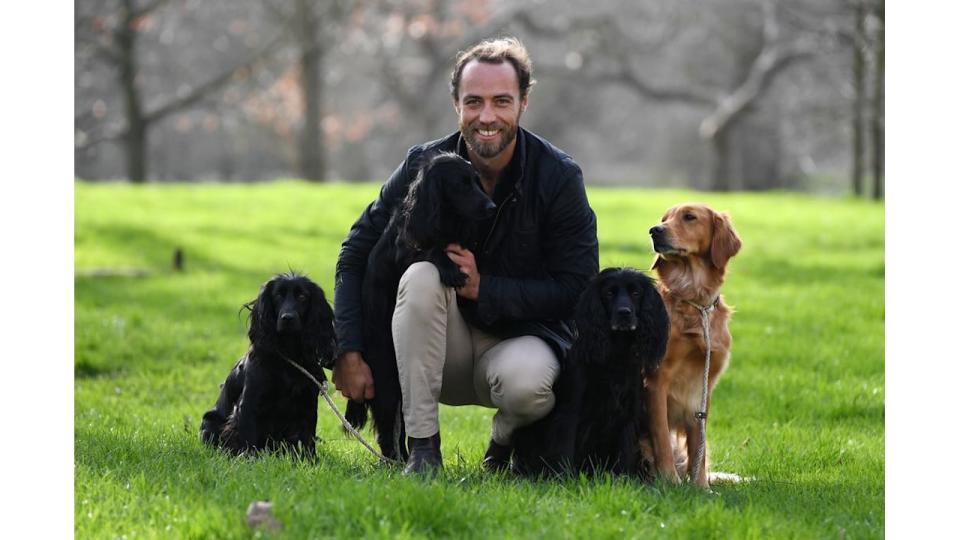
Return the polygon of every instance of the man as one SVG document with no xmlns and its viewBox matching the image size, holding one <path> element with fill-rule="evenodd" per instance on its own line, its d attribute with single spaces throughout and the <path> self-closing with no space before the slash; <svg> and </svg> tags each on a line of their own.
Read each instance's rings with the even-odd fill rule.
<svg viewBox="0 0 960 540">
<path fill-rule="evenodd" d="M 571 158 L 536 135 L 517 127 L 533 84 L 532 65 L 524 47 L 515 37 L 484 41 L 459 54 L 451 77 L 453 104 L 459 120 L 459 131 L 445 138 L 414 147 L 353 226 L 343 244 L 336 271 L 335 302 L 336 325 L 341 353 L 333 367 L 333 382 L 345 397 L 359 401 L 373 398 L 375 390 L 369 367 L 363 361 L 360 293 L 367 258 L 413 178 L 421 156 L 453 150 L 469 160 L 480 175 L 482 186 L 498 206 L 497 214 L 481 226 L 481 234 L 467 245 L 448 245 L 447 254 L 467 276 L 466 286 L 456 290 L 443 287 L 433 264 L 422 262 L 411 265 L 401 278 L 392 325 L 410 454 L 404 473 L 430 472 L 442 466 L 437 403 L 456 405 L 473 404 L 497 408 L 484 466 L 497 471 L 509 466 L 512 431 L 547 415 L 554 405 L 553 384 L 559 370 L 558 359 L 571 345 L 572 333 L 567 321 L 585 284 L 598 270 L 598 247 L 595 216 L 587 201 L 580 168 Z"/>
</svg>

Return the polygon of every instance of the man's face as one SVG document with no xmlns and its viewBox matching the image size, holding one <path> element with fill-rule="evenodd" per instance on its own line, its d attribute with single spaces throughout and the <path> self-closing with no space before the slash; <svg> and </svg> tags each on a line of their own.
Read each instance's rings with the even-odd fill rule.
<svg viewBox="0 0 960 540">
<path fill-rule="evenodd" d="M 469 149 L 484 159 L 490 159 L 499 155 L 512 144 L 516 136 L 520 117 L 527 104 L 527 98 L 520 98 L 518 78 L 513 66 L 507 61 L 495 64 L 471 60 L 463 69 L 459 86 L 459 95 L 453 106 L 458 114 L 459 127 Z"/>
</svg>

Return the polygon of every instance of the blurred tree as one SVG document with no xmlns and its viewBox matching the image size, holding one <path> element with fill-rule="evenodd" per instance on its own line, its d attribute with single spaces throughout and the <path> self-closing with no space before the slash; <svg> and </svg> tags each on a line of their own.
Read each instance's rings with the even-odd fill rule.
<svg viewBox="0 0 960 540">
<path fill-rule="evenodd" d="M 688 81 L 673 85 L 656 84 L 641 70 L 634 67 L 638 51 L 655 52 L 668 48 L 676 32 L 658 32 L 654 42 L 639 40 L 625 32 L 617 15 L 568 19 L 560 26 L 548 26 L 531 13 L 522 13 L 515 19 L 528 30 L 542 36 L 566 36 L 585 30 L 595 34 L 591 47 L 583 53 L 591 56 L 583 61 L 597 67 L 584 73 L 592 80 L 622 85 L 646 99 L 661 102 L 685 104 L 709 112 L 700 122 L 699 134 L 711 150 L 709 189 L 725 191 L 733 188 L 731 136 L 739 120 L 759 102 L 776 78 L 797 61 L 812 57 L 816 50 L 816 42 L 805 36 L 797 36 L 787 40 L 782 39 L 774 0 L 762 0 L 762 20 L 757 31 L 750 26 L 749 12 L 756 9 L 755 3 L 737 3 L 719 6 L 724 12 L 735 8 L 741 11 L 728 16 L 718 31 L 729 34 L 735 53 L 728 63 L 730 72 L 721 78 L 730 81 L 722 86 L 711 85 L 709 89 L 698 81 Z"/>
<path fill-rule="evenodd" d="M 864 53 L 863 174 L 882 175 L 882 62 L 879 0 L 807 0 L 797 3 L 762 0 L 521 0 L 153 0 L 86 0 L 76 3 L 76 165 L 78 178 L 136 177 L 155 179 L 260 179 L 282 177 L 369 179 L 388 175 L 406 148 L 455 129 L 447 82 L 455 53 L 483 38 L 509 34 L 522 38 L 533 56 L 538 84 L 522 123 L 577 157 L 593 182 L 740 189 L 795 188 L 849 190 L 854 90 L 850 50 L 854 32 L 853 1 L 869 2 Z M 133 28 L 132 77 L 122 78 L 123 28 Z M 191 103 L 187 99 L 207 81 L 236 72 Z M 143 173 L 127 173 L 139 147 Z M 242 67 L 271 43 L 274 47 L 254 65 Z M 123 6 L 145 14 L 130 22 Z"/>
<path fill-rule="evenodd" d="M 332 0 L 321 1 L 305 0 L 263 0 L 269 10 L 285 29 L 286 33 L 292 38 L 295 51 L 298 84 L 303 108 L 298 130 L 297 157 L 298 174 L 302 178 L 313 181 L 324 180 L 327 174 L 327 151 L 323 133 L 324 103 L 327 92 L 327 83 L 325 79 L 328 51 L 343 39 L 345 20 L 354 12 L 364 8 L 362 1 Z"/>
<path fill-rule="evenodd" d="M 865 4 L 866 0 L 852 0 L 854 12 L 854 30 L 851 48 L 853 55 L 853 74 L 854 97 L 852 101 L 853 112 L 851 129 L 852 135 L 852 156 L 851 179 L 852 191 L 855 196 L 860 196 L 863 191 L 863 158 L 864 136 L 863 111 L 865 107 L 864 76 L 864 50 L 868 44 L 864 28 L 866 13 Z"/>
<path fill-rule="evenodd" d="M 223 87 L 238 75 L 246 76 L 263 59 L 272 53 L 280 42 L 277 38 L 251 54 L 249 58 L 192 87 L 181 87 L 173 97 L 159 97 L 145 94 L 141 81 L 144 69 L 142 63 L 139 42 L 155 12 L 173 0 L 154 0 L 147 2 L 132 0 L 113 0 L 88 4 L 91 12 L 77 17 L 77 39 L 91 45 L 97 53 L 92 58 L 108 63 L 115 70 L 124 105 L 124 123 L 119 130 L 104 129 L 96 136 L 85 136 L 83 142 L 77 145 L 77 151 L 110 140 L 122 140 L 125 148 L 126 176 L 130 181 L 138 183 L 146 181 L 149 173 L 148 139 L 151 127 L 172 114 L 187 109 Z M 89 115 L 84 113 L 75 119 L 77 126 L 85 122 Z M 146 107 L 147 99 L 158 104 Z"/>
<path fill-rule="evenodd" d="M 876 24 L 876 34 L 873 41 L 874 67 L 874 74 L 873 79 L 874 85 L 873 92 L 871 124 L 873 171 L 874 188 L 873 197 L 878 200 L 882 199 L 884 195 L 884 97 L 885 53 L 885 14 L 884 0 L 874 0 L 873 5 L 873 18 Z"/>
</svg>

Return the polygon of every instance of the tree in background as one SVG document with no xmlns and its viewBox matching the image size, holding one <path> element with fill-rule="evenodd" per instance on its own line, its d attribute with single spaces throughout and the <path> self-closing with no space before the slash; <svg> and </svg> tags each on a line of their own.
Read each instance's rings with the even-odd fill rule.
<svg viewBox="0 0 960 540">
<path fill-rule="evenodd" d="M 874 77 L 871 123 L 872 149 L 874 190 L 873 197 L 878 200 L 884 198 L 884 110 L 885 40 L 885 15 L 884 0 L 874 0 L 873 5 L 873 17 L 876 27 L 875 35 L 873 41 Z"/>
<path fill-rule="evenodd" d="M 522 123 L 578 157 L 593 182 L 737 189 L 849 188 L 854 92 L 850 46 L 855 27 L 853 1 L 868 1 L 862 99 L 862 142 L 872 163 L 861 169 L 882 176 L 882 37 L 882 5 L 875 0 L 807 0 L 801 4 L 762 0 L 550 0 L 316 0 L 86 0 L 76 5 L 76 160 L 78 177 L 106 178 L 126 169 L 128 178 L 256 180 L 281 177 L 371 179 L 385 177 L 408 146 L 448 133 L 454 127 L 447 81 L 455 53 L 482 38 L 512 33 L 523 40 L 532 53 L 539 84 Z M 124 46 L 123 32 L 133 35 L 133 47 Z M 138 16 L 125 16 L 125 6 Z"/>
<path fill-rule="evenodd" d="M 351 2 L 344 0 L 313 1 L 309 0 L 263 0 L 265 5 L 291 38 L 295 59 L 295 66 L 302 107 L 298 129 L 297 154 L 297 172 L 300 177 L 307 180 L 316 181 L 325 179 L 327 174 L 327 153 L 323 129 L 324 103 L 327 94 L 326 69 L 328 58 L 328 51 L 343 39 L 345 23 L 352 13 L 363 8 L 364 2 Z"/>
<path fill-rule="evenodd" d="M 248 54 L 248 58 L 192 86 L 179 86 L 174 95 L 156 95 L 145 90 L 142 81 L 145 71 L 156 66 L 155 62 L 144 61 L 145 53 L 140 50 L 141 39 L 153 29 L 152 19 L 161 8 L 174 2 L 170 0 L 153 0 L 149 2 L 138 2 L 134 0 L 110 0 L 86 4 L 89 12 L 77 16 L 76 35 L 79 49 L 86 47 L 94 52 L 85 56 L 78 50 L 78 60 L 85 58 L 106 63 L 115 73 L 117 85 L 121 92 L 123 104 L 123 121 L 119 128 L 100 127 L 99 133 L 91 136 L 92 128 L 85 132 L 81 126 L 89 124 L 90 112 L 83 113 L 74 121 L 83 135 L 76 149 L 80 151 L 105 141 L 116 140 L 122 141 L 125 149 L 127 179 L 140 184 L 148 179 L 149 169 L 148 141 L 151 128 L 166 117 L 193 106 L 221 89 L 235 78 L 246 78 L 259 62 L 272 53 L 280 41 L 276 39 Z M 179 6 L 186 10 L 192 9 L 189 2 Z"/>
<path fill-rule="evenodd" d="M 728 73 L 713 76 L 709 86 L 691 76 L 681 83 L 665 84 L 636 66 L 640 54 L 658 54 L 672 46 L 683 25 L 690 24 L 683 20 L 669 24 L 673 30 L 655 32 L 653 38 L 639 39 L 627 33 L 616 15 L 566 20 L 564 25 L 549 27 L 527 12 L 517 19 L 526 29 L 539 35 L 553 37 L 569 36 L 579 31 L 588 30 L 596 35 L 588 49 L 579 53 L 587 57 L 582 61 L 596 67 L 582 71 L 591 80 L 622 85 L 645 99 L 663 103 L 683 104 L 706 112 L 700 121 L 699 134 L 711 151 L 709 179 L 709 189 L 724 191 L 734 188 L 731 167 L 731 135 L 741 118 L 758 104 L 777 77 L 798 61 L 813 57 L 817 51 L 817 42 L 802 34 L 783 38 L 778 20 L 776 2 L 765 0 L 758 5 L 754 2 L 731 2 L 716 7 L 718 37 L 713 38 L 729 50 L 725 64 Z M 698 46 L 715 48 L 716 43 L 708 43 L 704 36 Z M 708 71 L 697 69 L 700 74 Z"/>
</svg>

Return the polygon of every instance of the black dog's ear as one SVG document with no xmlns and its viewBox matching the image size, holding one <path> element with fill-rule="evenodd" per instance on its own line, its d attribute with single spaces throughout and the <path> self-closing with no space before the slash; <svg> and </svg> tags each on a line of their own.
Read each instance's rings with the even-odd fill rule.
<svg viewBox="0 0 960 540">
<path fill-rule="evenodd" d="M 585 352 L 584 360 L 596 360 L 605 358 L 609 340 L 610 318 L 602 296 L 602 281 L 599 276 L 593 279 L 581 295 L 576 306 L 574 317 L 578 334 L 578 342 L 583 346 L 590 347 Z"/>
<path fill-rule="evenodd" d="M 305 321 L 304 344 L 307 358 L 317 357 L 319 361 L 332 359 L 335 351 L 335 337 L 333 323 L 334 315 L 321 287 L 309 280 L 307 287 L 309 291 L 310 305 Z"/>
<path fill-rule="evenodd" d="M 405 242 L 413 248 L 422 248 L 431 244 L 435 235 L 438 210 L 440 206 L 440 175 L 431 173 L 433 166 L 429 164 L 421 168 L 416 179 L 410 186 L 406 197 L 403 202 L 403 225 L 401 233 Z"/>
<path fill-rule="evenodd" d="M 254 300 L 243 305 L 246 309 L 250 310 L 250 323 L 248 334 L 251 344 L 262 350 L 276 350 L 277 311 L 273 301 L 273 292 L 277 282 L 277 277 L 267 282 L 261 287 L 258 297 Z"/>
<path fill-rule="evenodd" d="M 637 306 L 637 325 L 635 346 L 641 357 L 646 373 L 657 369 L 666 351 L 670 330 L 670 323 L 668 314 L 661 296 L 652 281 L 647 277 L 639 273 L 636 285 L 642 293 Z"/>
</svg>

